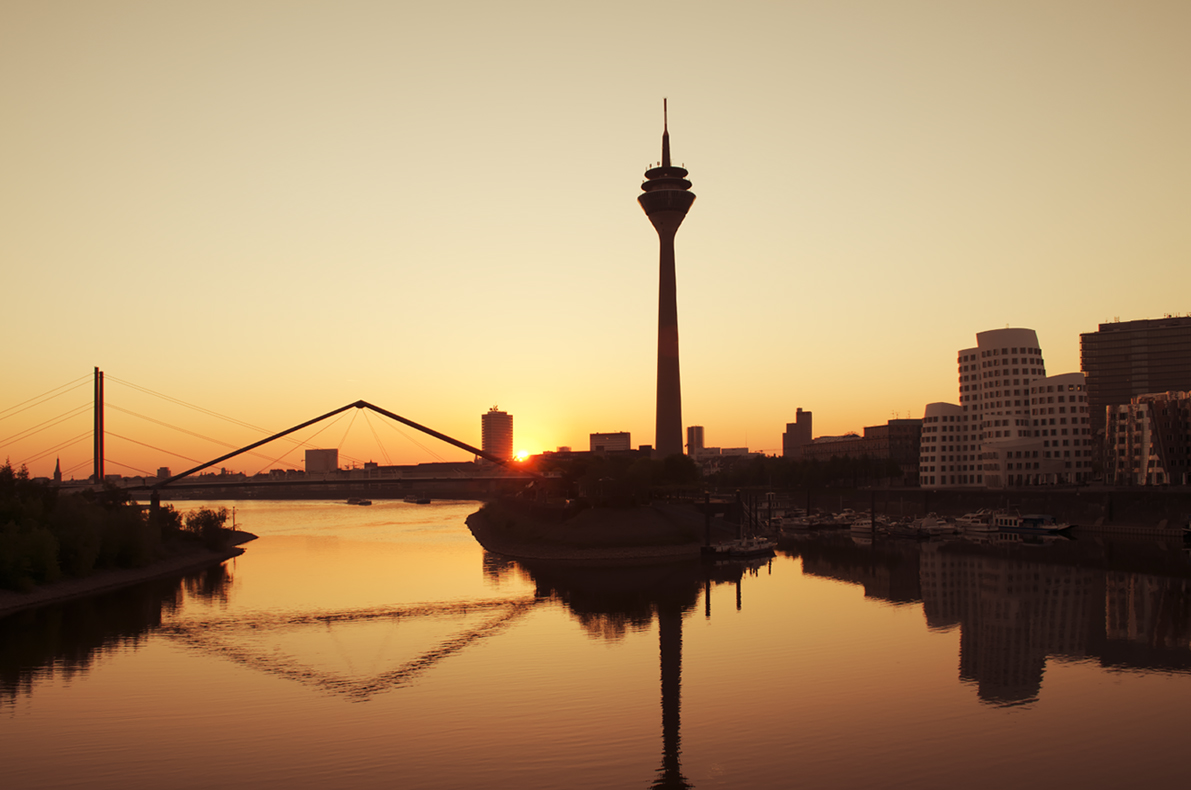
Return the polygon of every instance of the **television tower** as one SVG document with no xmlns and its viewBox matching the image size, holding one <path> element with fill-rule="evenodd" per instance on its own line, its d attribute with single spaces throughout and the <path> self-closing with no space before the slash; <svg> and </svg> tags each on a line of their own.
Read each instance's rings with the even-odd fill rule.
<svg viewBox="0 0 1191 790">
<path fill-rule="evenodd" d="M 689 191 L 692 185 L 686 178 L 688 170 L 671 165 L 666 99 L 663 100 L 664 120 L 662 140 L 662 159 L 660 165 L 646 171 L 639 202 L 658 234 L 660 246 L 657 391 L 656 412 L 655 457 L 662 458 L 682 453 L 683 449 L 674 238 L 696 196 Z"/>
</svg>

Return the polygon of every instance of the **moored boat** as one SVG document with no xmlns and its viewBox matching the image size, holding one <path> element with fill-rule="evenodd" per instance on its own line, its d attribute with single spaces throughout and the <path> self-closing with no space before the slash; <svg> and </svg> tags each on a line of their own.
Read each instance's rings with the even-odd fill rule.
<svg viewBox="0 0 1191 790">
<path fill-rule="evenodd" d="M 775 552 L 775 542 L 771 539 L 763 537 L 747 537 L 727 541 L 703 547 L 702 552 L 705 559 L 731 559 L 766 556 L 772 556 Z"/>
<path fill-rule="evenodd" d="M 990 522 L 995 531 L 1019 533 L 1029 535 L 1055 535 L 1070 529 L 1073 525 L 1063 522 L 1057 522 L 1053 516 L 1042 514 L 1034 514 L 1020 515 L 1001 512 L 992 515 Z"/>
</svg>

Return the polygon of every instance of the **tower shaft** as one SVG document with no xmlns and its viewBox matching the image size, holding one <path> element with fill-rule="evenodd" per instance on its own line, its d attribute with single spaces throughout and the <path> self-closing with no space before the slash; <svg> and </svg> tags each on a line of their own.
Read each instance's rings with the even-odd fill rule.
<svg viewBox="0 0 1191 790">
<path fill-rule="evenodd" d="M 656 391 L 655 456 L 661 458 L 683 453 L 675 255 L 674 246 L 675 235 L 695 198 L 685 169 L 671 164 L 668 123 L 664 123 L 662 146 L 662 160 L 659 166 L 646 171 L 639 202 L 659 235 L 659 291 L 657 387 Z"/>
<path fill-rule="evenodd" d="M 666 231 L 659 227 L 658 231 L 660 244 L 658 322 L 655 446 L 658 457 L 663 458 L 683 452 L 682 433 L 680 370 L 677 306 L 676 272 L 673 230 Z"/>
</svg>

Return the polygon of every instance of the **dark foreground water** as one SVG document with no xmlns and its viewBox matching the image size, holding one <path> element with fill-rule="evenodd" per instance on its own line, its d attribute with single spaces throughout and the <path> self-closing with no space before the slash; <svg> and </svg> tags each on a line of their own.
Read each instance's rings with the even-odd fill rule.
<svg viewBox="0 0 1191 790">
<path fill-rule="evenodd" d="M 260 536 L 241 557 L 216 570 L 0 620 L 0 786 L 7 788 L 779 788 L 1186 787 L 1191 698 L 1191 572 L 1183 546 L 1084 538 L 1054 547 L 982 548 L 957 542 L 856 545 L 848 536 L 792 543 L 766 564 L 705 569 L 697 565 L 603 571 L 524 566 L 484 554 L 462 523 L 475 503 L 348 505 L 289 501 L 237 503 L 237 521 Z"/>
</svg>

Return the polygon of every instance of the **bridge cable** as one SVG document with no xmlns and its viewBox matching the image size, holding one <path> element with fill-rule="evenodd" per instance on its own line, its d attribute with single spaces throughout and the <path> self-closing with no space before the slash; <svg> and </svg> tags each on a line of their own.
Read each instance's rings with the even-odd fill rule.
<svg viewBox="0 0 1191 790">
<path fill-rule="evenodd" d="M 81 468 L 83 468 L 93 464 L 93 458 L 86 458 L 85 460 L 66 469 L 62 470 L 63 475 L 69 474 Z"/>
<path fill-rule="evenodd" d="M 155 446 L 127 437 L 115 433 L 108 430 L 105 434 L 112 437 L 133 443 L 144 447 L 189 461 L 193 463 L 201 463 L 201 461 L 186 456 L 179 453 Z"/>
<path fill-rule="evenodd" d="M 19 465 L 26 465 L 38 461 L 47 456 L 64 449 L 88 438 L 93 435 L 91 431 L 87 431 L 50 448 L 42 451 L 21 461 Z M 93 463 L 93 459 L 89 458 L 82 462 L 79 466 Z"/>
<path fill-rule="evenodd" d="M 91 379 L 90 374 L 80 379 L 65 384 L 8 408 L 0 413 L 0 421 L 16 415 L 28 409 L 58 397 L 82 386 L 86 381 Z M 63 390 L 66 386 L 70 388 L 49 397 L 44 397 L 58 390 Z M 32 403 L 32 401 L 37 401 L 37 403 Z M 75 387 L 71 387 L 72 383 Z"/>
<path fill-rule="evenodd" d="M 352 415 L 348 425 L 340 439 L 339 443 L 336 447 L 337 451 L 341 449 L 355 421 L 358 416 L 361 409 L 354 409 L 351 413 Z"/>
<path fill-rule="evenodd" d="M 117 465 L 134 471 L 139 473 L 145 477 L 153 477 L 154 475 L 149 472 L 112 459 L 109 459 L 105 457 L 103 462 Z"/>
<path fill-rule="evenodd" d="M 60 414 L 43 422 L 21 431 L 0 441 L 0 447 L 12 442 L 19 441 L 30 437 L 41 431 L 84 413 L 91 409 L 91 404 L 84 404 L 73 409 L 73 410 Z"/>
<path fill-rule="evenodd" d="M 182 400 L 118 378 L 109 374 L 105 374 L 105 381 L 113 381 L 151 395 L 232 423 L 261 433 L 270 434 L 269 430 L 251 424 L 187 402 Z"/>
<path fill-rule="evenodd" d="M 156 424 L 229 448 L 235 449 L 236 445 L 177 426 L 109 403 L 108 407 Z M 283 437 L 287 441 L 294 443 L 297 447 L 308 446 L 308 440 L 301 440 L 290 437 Z M 253 451 L 249 451 L 246 455 L 252 455 L 262 459 L 270 459 L 268 454 Z M 243 426 L 256 430 L 264 430 L 243 422 Z M 351 460 L 358 460 L 346 455 Z"/>
<path fill-rule="evenodd" d="M 400 429 L 392 421 L 386 420 L 381 423 L 387 425 L 408 441 L 440 462 L 447 462 L 447 460 L 429 448 L 423 445 Z"/>
<path fill-rule="evenodd" d="M 340 413 L 337 417 L 321 428 L 306 441 L 308 443 L 314 439 L 323 432 L 332 426 L 343 418 L 343 413 Z M 294 450 L 299 448 L 295 447 L 286 451 L 286 452 L 270 461 L 266 466 L 259 470 L 253 477 L 260 474 Z"/>
<path fill-rule="evenodd" d="M 387 466 L 392 466 L 392 462 L 377 432 L 373 421 L 369 414 L 370 410 L 364 409 L 365 419 L 368 426 L 376 441 L 378 447 L 385 460 Z"/>
</svg>

